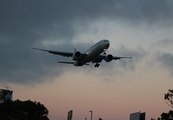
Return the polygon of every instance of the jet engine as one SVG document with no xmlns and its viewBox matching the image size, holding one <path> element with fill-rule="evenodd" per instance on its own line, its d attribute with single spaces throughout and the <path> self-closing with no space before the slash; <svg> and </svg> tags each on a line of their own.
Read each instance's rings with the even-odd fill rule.
<svg viewBox="0 0 173 120">
<path fill-rule="evenodd" d="M 73 60 L 79 60 L 81 57 L 81 53 L 78 51 L 77 51 L 73 53 Z"/>
<path fill-rule="evenodd" d="M 103 59 L 107 62 L 111 62 L 113 58 L 114 57 L 110 54 L 108 55 Z"/>
</svg>

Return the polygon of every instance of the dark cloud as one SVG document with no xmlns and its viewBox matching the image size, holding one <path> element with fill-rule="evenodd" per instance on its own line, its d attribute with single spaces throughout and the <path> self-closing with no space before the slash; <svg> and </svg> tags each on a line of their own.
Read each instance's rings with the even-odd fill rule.
<svg viewBox="0 0 173 120">
<path fill-rule="evenodd" d="M 44 1 L 46 0 L 34 1 L 33 0 L 27 1 L 20 0 L 12 1 L 4 1 L 6 0 L 0 2 L 0 49 L 1 47 L 0 56 L 0 81 L 6 81 L 18 83 L 37 83 L 41 81 L 46 77 L 59 75 L 64 71 L 62 65 L 55 65 L 57 61 L 60 57 L 56 56 L 57 57 L 44 53 L 40 53 L 37 51 L 32 50 L 33 47 L 48 48 L 55 50 L 60 50 L 71 51 L 72 48 L 66 46 L 74 46 L 71 42 L 75 36 L 78 31 L 77 30 L 75 25 L 81 26 L 82 30 L 87 30 L 88 25 L 94 21 L 98 21 L 102 19 L 119 20 L 133 24 L 139 23 L 152 24 L 157 24 L 161 22 L 165 25 L 172 24 L 173 18 L 172 14 L 173 10 L 172 6 L 172 1 L 170 0 L 162 1 L 164 0 L 143 1 L 133 0 L 129 2 L 121 0 L 114 1 L 114 0 L 105 1 L 103 0 L 97 0 L 93 1 L 89 0 L 84 1 L 78 0 L 68 1 L 60 0 Z M 48 43 L 57 41 L 62 42 L 63 40 L 63 44 L 51 45 L 53 44 L 46 45 L 44 44 L 45 40 Z M 132 53 L 127 55 L 139 55 L 133 51 L 129 51 Z M 125 63 L 119 63 L 126 67 L 128 65 L 124 62 Z M 83 48 L 87 48 L 89 46 L 82 46 Z M 121 53 L 125 52 L 123 48 Z M 133 59 L 132 62 L 136 62 Z"/>
<path fill-rule="evenodd" d="M 164 52 L 157 52 L 155 59 L 155 61 L 157 61 L 162 65 L 160 66 L 166 69 L 164 70 L 168 70 L 172 76 L 173 72 L 173 54 Z"/>
<path fill-rule="evenodd" d="M 173 19 L 172 15 L 173 11 L 172 4 L 173 2 L 170 0 L 165 1 L 159 0 L 147 1 L 149 0 L 143 1 L 133 0 L 130 2 L 120 0 L 118 1 L 111 0 L 107 1 L 101 0 L 90 1 L 92 0 L 82 1 L 78 0 L 74 1 L 61 1 L 63 0 L 57 1 L 24 1 L 20 0 L 18 1 L 3 1 L 1 4 L 1 31 L 3 28 L 4 33 L 10 33 L 11 36 L 12 32 L 14 35 L 22 30 L 24 31 L 33 32 L 33 30 L 39 30 L 43 32 L 49 32 L 46 34 L 52 34 L 52 30 L 57 30 L 58 36 L 64 37 L 63 33 L 73 35 L 74 29 L 73 23 L 76 22 L 80 24 L 84 24 L 88 22 L 92 22 L 93 20 L 97 20 L 102 18 L 113 19 L 113 20 L 120 19 L 136 23 L 137 22 L 142 23 L 140 22 L 157 23 L 158 21 L 162 21 L 165 23 L 172 23 L 172 19 Z"/>
<path fill-rule="evenodd" d="M 168 38 L 164 38 L 164 39 L 159 41 L 154 44 L 154 46 L 159 47 L 172 47 L 173 43 L 173 39 L 166 37 Z"/>
<path fill-rule="evenodd" d="M 122 45 L 117 49 L 115 54 L 121 56 L 128 56 L 133 58 L 127 61 L 125 58 L 118 61 L 118 62 L 120 65 L 120 67 L 123 67 L 125 71 L 127 68 L 127 70 L 131 70 L 131 71 L 135 70 L 136 65 L 145 58 L 148 54 L 142 47 L 139 47 L 135 49 L 130 49 L 125 46 Z"/>
</svg>

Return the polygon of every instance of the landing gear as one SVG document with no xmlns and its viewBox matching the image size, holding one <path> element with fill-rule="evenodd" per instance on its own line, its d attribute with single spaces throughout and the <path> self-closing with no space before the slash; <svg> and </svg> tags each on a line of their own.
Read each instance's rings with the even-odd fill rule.
<svg viewBox="0 0 173 120">
<path fill-rule="evenodd" d="M 106 50 L 108 49 L 104 49 L 103 52 L 104 55 L 106 55 Z"/>
<path fill-rule="evenodd" d="M 95 66 L 96 67 L 98 68 L 100 65 L 101 64 L 96 63 Z"/>
</svg>

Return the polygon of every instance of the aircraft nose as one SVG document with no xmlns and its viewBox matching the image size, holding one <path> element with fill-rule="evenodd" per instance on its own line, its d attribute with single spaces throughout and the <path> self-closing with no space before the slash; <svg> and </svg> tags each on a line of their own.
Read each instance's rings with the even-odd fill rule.
<svg viewBox="0 0 173 120">
<path fill-rule="evenodd" d="M 109 41 L 107 41 L 106 46 L 108 49 L 110 45 Z"/>
<path fill-rule="evenodd" d="M 108 49 L 110 44 L 109 41 L 110 40 L 105 40 L 107 39 L 103 40 L 102 41 L 103 44 L 102 44 L 104 48 L 104 49 Z"/>
<path fill-rule="evenodd" d="M 110 45 L 109 40 L 107 44 L 109 48 Z"/>
</svg>

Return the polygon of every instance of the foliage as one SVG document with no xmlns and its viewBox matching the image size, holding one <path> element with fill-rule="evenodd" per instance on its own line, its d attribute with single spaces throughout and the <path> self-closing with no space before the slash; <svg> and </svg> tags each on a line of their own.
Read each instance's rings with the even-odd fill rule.
<svg viewBox="0 0 173 120">
<path fill-rule="evenodd" d="M 161 119 L 164 120 L 173 120 L 173 111 L 171 110 L 167 113 L 162 113 L 161 115 Z"/>
<path fill-rule="evenodd" d="M 170 89 L 169 88 L 168 93 L 165 94 L 164 99 L 165 99 L 167 104 L 173 108 L 173 88 L 172 90 Z M 168 104 L 168 102 L 169 102 L 169 103 Z"/>
<path fill-rule="evenodd" d="M 169 88 L 168 93 L 164 94 L 164 99 L 165 99 L 167 104 L 173 108 L 173 88 L 172 90 L 170 89 Z M 171 110 L 167 113 L 162 113 L 161 116 L 161 120 L 173 120 L 173 111 Z"/>
<path fill-rule="evenodd" d="M 46 107 L 42 104 L 39 102 L 33 102 L 29 100 L 25 101 L 15 100 L 17 101 L 5 101 L 5 102 L 0 104 L 0 119 L 3 120 L 49 120 L 47 116 L 48 115 L 48 111 Z"/>
<path fill-rule="evenodd" d="M 99 120 L 102 120 L 102 118 L 99 118 Z"/>
</svg>

